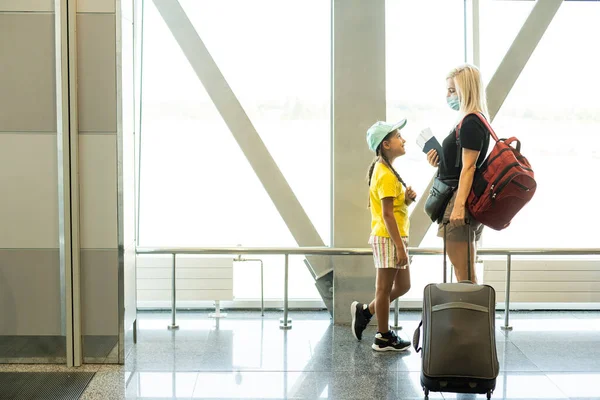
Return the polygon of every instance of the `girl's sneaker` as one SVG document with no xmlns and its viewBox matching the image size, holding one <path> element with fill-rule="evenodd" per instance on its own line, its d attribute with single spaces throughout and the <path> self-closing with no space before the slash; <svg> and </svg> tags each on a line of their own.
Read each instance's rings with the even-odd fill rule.
<svg viewBox="0 0 600 400">
<path fill-rule="evenodd" d="M 393 351 L 400 352 L 408 350 L 412 344 L 410 342 L 398 337 L 394 331 L 391 330 L 383 334 L 379 332 L 375 335 L 374 344 L 373 342 L 372 349 L 376 351 Z"/>
<path fill-rule="evenodd" d="M 362 340 L 362 334 L 368 325 L 372 317 L 368 317 L 367 314 L 371 315 L 366 308 L 364 304 L 354 301 L 351 305 L 351 311 L 352 321 L 351 326 L 354 337 L 358 340 Z"/>
</svg>

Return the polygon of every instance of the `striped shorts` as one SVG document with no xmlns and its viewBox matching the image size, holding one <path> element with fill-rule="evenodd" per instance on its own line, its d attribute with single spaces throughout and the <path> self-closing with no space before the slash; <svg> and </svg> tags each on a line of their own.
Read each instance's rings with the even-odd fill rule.
<svg viewBox="0 0 600 400">
<path fill-rule="evenodd" d="M 388 268 L 405 269 L 409 267 L 409 263 L 401 266 L 396 263 L 397 256 L 396 255 L 396 248 L 392 239 L 388 237 L 371 236 L 368 243 L 372 245 L 374 262 L 376 268 Z M 403 242 L 406 247 L 408 247 L 408 237 L 402 237 Z"/>
</svg>

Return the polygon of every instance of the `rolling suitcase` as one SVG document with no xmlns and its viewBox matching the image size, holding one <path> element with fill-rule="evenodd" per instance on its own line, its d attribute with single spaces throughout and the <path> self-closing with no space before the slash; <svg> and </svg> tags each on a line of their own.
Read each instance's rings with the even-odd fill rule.
<svg viewBox="0 0 600 400">
<path fill-rule="evenodd" d="M 471 283 L 471 271 L 468 267 L 468 282 L 446 283 L 446 229 L 444 225 L 444 283 L 427 285 L 424 290 L 422 320 L 414 334 L 413 345 L 417 352 L 421 351 L 422 361 L 422 368 L 420 380 L 427 400 L 430 391 L 443 392 L 486 394 L 489 400 L 495 388 L 499 367 L 496 350 L 495 331 L 495 291 L 490 285 L 479 285 Z M 419 345 L 422 325 L 423 331 L 422 349 Z M 468 251 L 468 263 L 470 264 L 470 251 Z"/>
</svg>

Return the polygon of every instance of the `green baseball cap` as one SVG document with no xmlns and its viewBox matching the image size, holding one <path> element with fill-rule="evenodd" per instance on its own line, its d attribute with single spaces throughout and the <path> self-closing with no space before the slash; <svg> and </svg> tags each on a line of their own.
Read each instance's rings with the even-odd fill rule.
<svg viewBox="0 0 600 400">
<path fill-rule="evenodd" d="M 406 119 L 403 119 L 395 124 L 391 124 L 383 121 L 379 121 L 375 123 L 368 129 L 366 137 L 367 143 L 371 151 L 376 152 L 379 145 L 389 133 L 402 128 L 406 125 L 407 121 Z"/>
</svg>

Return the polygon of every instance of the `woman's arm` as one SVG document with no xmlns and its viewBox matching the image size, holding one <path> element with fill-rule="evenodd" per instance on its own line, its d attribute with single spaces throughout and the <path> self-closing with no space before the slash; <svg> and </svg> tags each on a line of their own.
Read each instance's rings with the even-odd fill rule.
<svg viewBox="0 0 600 400">
<path fill-rule="evenodd" d="M 462 151 L 462 169 L 460 175 L 456 198 L 450 219 L 450 223 L 461 225 L 465 223 L 466 211 L 465 213 L 466 204 L 473 182 L 476 165 L 480 152 L 480 151 L 463 148 Z"/>
</svg>

